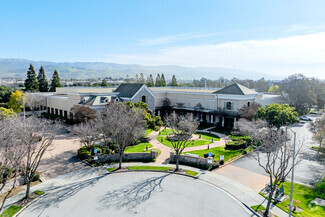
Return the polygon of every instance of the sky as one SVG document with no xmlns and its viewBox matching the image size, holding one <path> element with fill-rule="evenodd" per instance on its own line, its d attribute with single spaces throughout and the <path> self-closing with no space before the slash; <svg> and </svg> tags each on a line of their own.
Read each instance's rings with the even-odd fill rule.
<svg viewBox="0 0 325 217">
<path fill-rule="evenodd" d="M 313 76 L 325 79 L 325 0 L 244 0 L 119 0 L 68 0 L 45 1 L 37 0 L 28 1 L 20 0 L 0 0 L 0 58 L 21 58 L 35 60 L 62 62 L 82 61 L 92 62 L 99 61 L 117 63 L 149 65 L 176 65 L 192 67 L 210 67 L 229 68 L 266 73 L 283 77 L 296 73 L 302 73 L 309 77 Z"/>
</svg>

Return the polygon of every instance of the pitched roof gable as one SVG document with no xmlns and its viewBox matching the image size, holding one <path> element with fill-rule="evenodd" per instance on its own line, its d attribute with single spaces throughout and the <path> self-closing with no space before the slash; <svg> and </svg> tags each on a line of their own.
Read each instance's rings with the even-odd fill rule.
<svg viewBox="0 0 325 217">
<path fill-rule="evenodd" d="M 119 97 L 132 98 L 139 90 L 145 84 L 131 83 L 121 83 L 114 92 L 119 92 Z"/>
<path fill-rule="evenodd" d="M 213 93 L 218 94 L 226 94 L 239 95 L 243 95 L 256 94 L 256 92 L 244 86 L 237 83 L 234 83 L 230 85 L 219 90 Z"/>
</svg>

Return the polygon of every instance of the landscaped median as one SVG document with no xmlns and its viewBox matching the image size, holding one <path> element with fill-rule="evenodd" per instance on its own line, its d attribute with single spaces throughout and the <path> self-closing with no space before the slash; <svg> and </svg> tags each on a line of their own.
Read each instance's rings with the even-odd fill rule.
<svg viewBox="0 0 325 217">
<path fill-rule="evenodd" d="M 121 169 L 120 170 L 114 167 L 111 167 L 106 170 L 109 172 L 122 171 L 126 169 L 126 170 L 133 171 L 162 171 L 166 172 L 166 171 L 170 172 L 174 172 L 177 174 L 184 174 L 195 177 L 195 176 L 199 174 L 200 173 L 190 170 L 185 170 L 181 169 L 177 171 L 172 167 L 156 166 L 129 166 Z"/>
</svg>

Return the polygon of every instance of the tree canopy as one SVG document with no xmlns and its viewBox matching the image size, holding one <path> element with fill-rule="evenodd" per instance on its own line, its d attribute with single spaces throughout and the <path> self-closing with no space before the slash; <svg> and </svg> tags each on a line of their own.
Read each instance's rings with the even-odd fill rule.
<svg viewBox="0 0 325 217">
<path fill-rule="evenodd" d="M 20 91 L 16 90 L 16 91 L 11 93 L 10 98 L 8 104 L 7 104 L 9 109 L 11 109 L 15 112 L 18 113 L 22 111 L 23 106 L 25 94 L 24 94 Z"/>
<path fill-rule="evenodd" d="M 57 87 L 62 87 L 62 85 L 61 85 L 59 76 L 57 70 L 55 70 L 52 77 L 51 82 L 51 92 L 55 92 Z"/>
<path fill-rule="evenodd" d="M 35 92 L 39 90 L 39 86 L 36 73 L 32 64 L 30 64 L 30 66 L 27 72 L 27 78 L 24 83 L 25 87 L 25 89 L 26 91 Z"/>
<path fill-rule="evenodd" d="M 264 107 L 260 107 L 257 111 L 255 118 L 265 120 L 271 127 L 275 127 L 279 128 L 286 125 L 291 124 L 297 121 L 298 115 L 298 114 L 293 107 L 291 107 L 287 104 L 277 104 L 275 103 L 271 105 L 266 105 L 264 109 Z"/>
<path fill-rule="evenodd" d="M 48 92 L 48 83 L 46 77 L 45 72 L 42 66 L 41 65 L 39 72 L 37 79 L 38 79 L 39 89 L 40 92 Z"/>
<path fill-rule="evenodd" d="M 170 86 L 178 86 L 177 81 L 175 75 L 173 75 L 172 80 L 170 84 Z"/>
</svg>

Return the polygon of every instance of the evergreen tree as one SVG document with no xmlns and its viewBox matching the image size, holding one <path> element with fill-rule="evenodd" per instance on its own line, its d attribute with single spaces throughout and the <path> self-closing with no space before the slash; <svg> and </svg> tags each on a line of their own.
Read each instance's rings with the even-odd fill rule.
<svg viewBox="0 0 325 217">
<path fill-rule="evenodd" d="M 150 76 L 148 76 L 146 84 L 148 87 L 154 87 L 154 81 L 151 73 Z"/>
<path fill-rule="evenodd" d="M 55 92 L 57 87 L 62 87 L 61 83 L 60 85 L 60 80 L 57 70 L 55 70 L 52 77 L 51 84 L 51 92 Z"/>
<path fill-rule="evenodd" d="M 101 83 L 102 88 L 103 87 L 107 87 L 108 85 L 105 79 L 103 79 Z"/>
<path fill-rule="evenodd" d="M 25 87 L 25 91 L 29 91 L 34 92 L 38 91 L 39 88 L 38 83 L 37 76 L 35 72 L 34 68 L 32 64 L 30 64 L 30 66 L 27 72 L 27 78 L 24 83 Z"/>
<path fill-rule="evenodd" d="M 162 72 L 161 81 L 161 86 L 166 86 L 166 81 L 163 73 Z"/>
<path fill-rule="evenodd" d="M 39 71 L 38 78 L 37 76 L 39 87 L 39 91 L 42 92 L 47 92 L 48 90 L 48 83 L 46 77 L 45 72 L 42 66 L 41 67 Z"/>
<path fill-rule="evenodd" d="M 139 83 L 145 83 L 145 79 L 143 73 L 140 74 Z"/>
<path fill-rule="evenodd" d="M 125 79 L 123 80 L 127 83 L 130 83 L 131 80 L 128 74 L 127 74 Z"/>
<path fill-rule="evenodd" d="M 156 79 L 155 87 L 156 86 L 157 87 L 161 86 L 161 80 L 160 75 L 158 72 Z"/>
<path fill-rule="evenodd" d="M 173 75 L 172 80 L 170 84 L 170 86 L 178 86 L 177 81 L 175 75 Z"/>
</svg>

